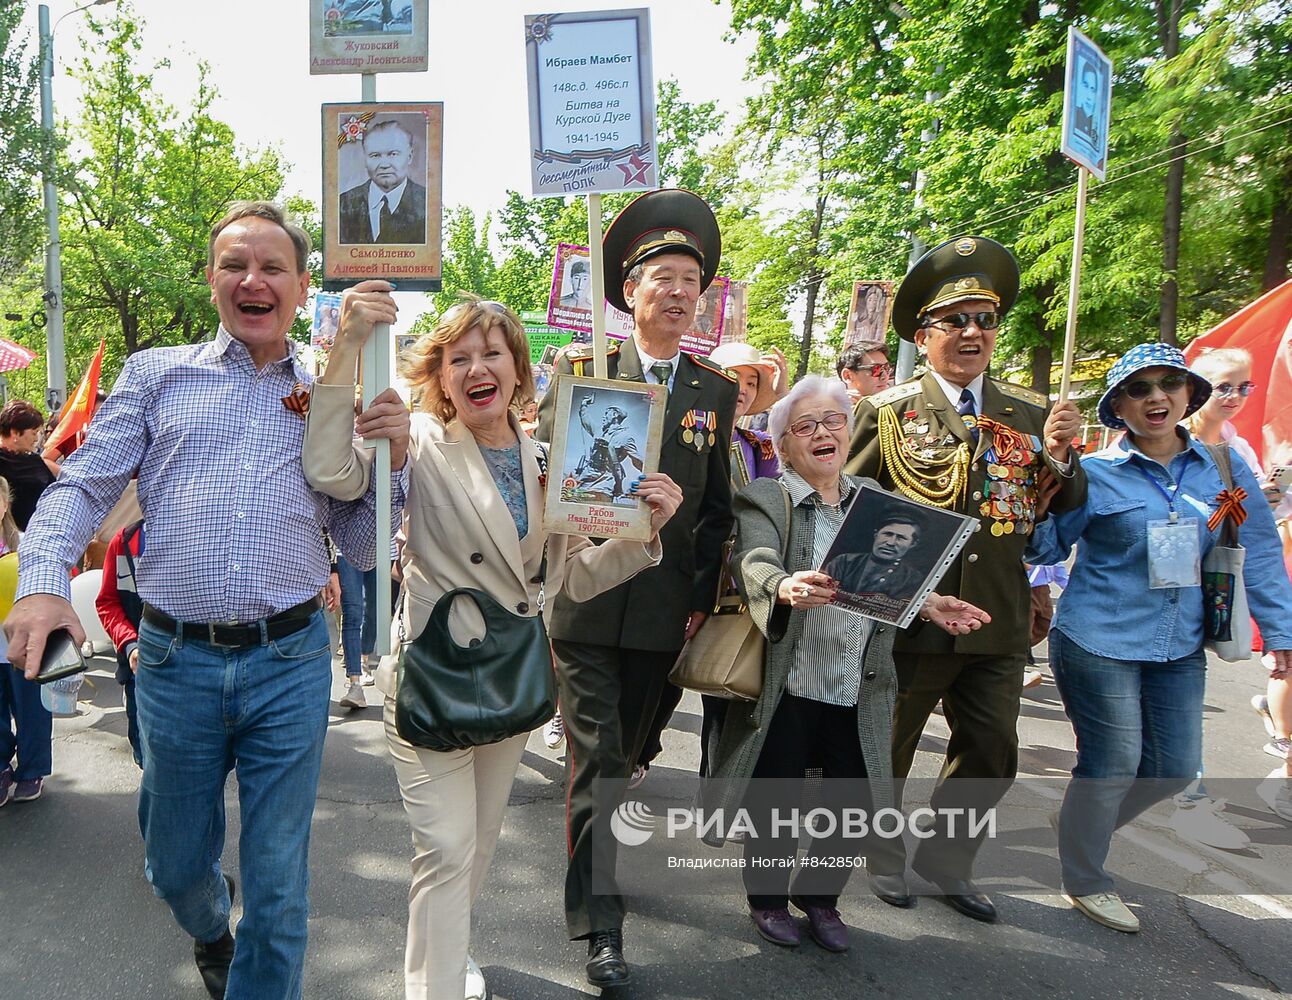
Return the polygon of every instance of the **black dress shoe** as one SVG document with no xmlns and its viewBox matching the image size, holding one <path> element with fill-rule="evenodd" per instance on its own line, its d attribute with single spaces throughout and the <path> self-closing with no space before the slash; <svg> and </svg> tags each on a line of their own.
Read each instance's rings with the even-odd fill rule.
<svg viewBox="0 0 1292 1000">
<path fill-rule="evenodd" d="M 903 874 L 870 874 L 869 879 L 869 884 L 872 891 L 878 898 L 889 905 L 901 908 L 911 908 L 914 904 L 914 899 L 910 894 Z"/>
<path fill-rule="evenodd" d="M 979 892 L 976 886 L 968 879 L 930 879 L 941 892 L 941 898 L 949 905 L 961 913 L 973 919 L 989 923 L 997 921 L 997 911 L 991 900 L 986 894 Z"/>
<path fill-rule="evenodd" d="M 587 980 L 592 985 L 603 989 L 623 986 L 630 982 L 631 974 L 623 955 L 622 930 L 616 929 L 595 932 L 589 937 L 588 950 L 589 957 L 586 967 Z"/>
<path fill-rule="evenodd" d="M 228 928 L 218 940 L 211 942 L 194 941 L 195 963 L 209 995 L 216 1000 L 224 1000 L 229 972 L 235 949 L 234 939 Z M 228 889 L 231 907 L 236 894 L 236 886 L 233 879 L 226 874 L 224 876 Z"/>
</svg>

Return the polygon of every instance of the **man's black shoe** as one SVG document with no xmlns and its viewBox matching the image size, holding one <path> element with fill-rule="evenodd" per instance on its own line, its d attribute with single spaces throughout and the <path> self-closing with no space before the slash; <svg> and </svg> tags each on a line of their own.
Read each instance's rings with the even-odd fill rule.
<svg viewBox="0 0 1292 1000">
<path fill-rule="evenodd" d="M 889 905 L 901 908 L 911 908 L 914 904 L 914 900 L 909 892 L 904 875 L 899 873 L 886 875 L 874 874 L 869 875 L 869 884 L 872 891 L 877 897 Z"/>
<path fill-rule="evenodd" d="M 234 953 L 235 945 L 233 937 L 228 928 L 218 940 L 211 942 L 195 941 L 194 946 L 195 963 L 209 995 L 216 1000 L 224 1000 L 229 972 Z M 233 879 L 225 873 L 224 877 L 228 888 L 231 908 L 236 894 L 236 886 Z"/>
<path fill-rule="evenodd" d="M 594 932 L 589 939 L 588 949 L 589 959 L 586 966 L 587 980 L 591 985 L 604 989 L 622 986 L 628 984 L 631 977 L 629 968 L 623 956 L 622 930 L 616 929 Z"/>
<path fill-rule="evenodd" d="M 979 892 L 976 886 L 968 879 L 935 879 L 923 876 L 933 882 L 941 892 L 941 898 L 949 905 L 961 913 L 973 919 L 989 923 L 997 921 L 997 911 L 991 900 L 986 894 Z"/>
</svg>

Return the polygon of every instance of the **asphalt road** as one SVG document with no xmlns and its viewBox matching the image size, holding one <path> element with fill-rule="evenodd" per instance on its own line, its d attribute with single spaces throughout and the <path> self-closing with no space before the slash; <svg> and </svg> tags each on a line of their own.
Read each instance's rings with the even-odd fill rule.
<svg viewBox="0 0 1292 1000">
<path fill-rule="evenodd" d="M 969 921 L 930 897 L 905 912 L 883 905 L 855 878 L 840 906 L 854 943 L 846 956 L 828 954 L 809 942 L 791 953 L 761 942 L 747 918 L 737 872 L 714 894 L 633 896 L 624 934 L 635 982 L 617 995 L 642 1000 L 768 997 L 824 998 L 845 997 L 1265 997 L 1292 990 L 1291 917 L 1292 830 L 1261 804 L 1254 785 L 1276 763 L 1260 751 L 1265 736 L 1247 700 L 1262 689 L 1264 672 L 1255 660 L 1247 666 L 1213 663 L 1209 680 L 1205 736 L 1207 784 L 1231 797 L 1226 815 L 1253 838 L 1245 852 L 1220 852 L 1182 840 L 1166 824 L 1173 808 L 1160 805 L 1115 842 L 1109 865 L 1145 927 L 1138 937 L 1105 930 L 1070 909 L 1058 895 L 1054 838 L 1047 825 L 1072 759 L 1073 738 L 1052 683 L 1025 700 L 1021 729 L 1023 781 L 1010 798 L 1009 824 L 980 867 L 983 885 L 995 895 L 1002 922 L 990 926 Z M 138 776 L 124 738 L 125 720 L 109 661 L 100 657 L 91 676 L 96 688 L 78 717 L 55 723 L 55 771 L 41 800 L 0 809 L 0 1000 L 198 1000 L 205 996 L 191 961 L 191 946 L 145 883 L 134 810 Z M 392 770 L 386 760 L 376 693 L 368 689 L 372 708 L 355 713 L 333 706 L 314 824 L 310 932 L 305 994 L 311 1000 L 383 1000 L 400 997 L 410 839 Z M 535 732 L 518 776 L 497 856 L 474 919 L 473 950 L 498 1000 L 564 1000 L 597 993 L 583 983 L 583 949 L 565 940 L 561 904 L 564 861 L 562 764 Z M 699 703 L 688 694 L 665 737 L 665 751 L 642 790 L 660 801 L 684 801 L 698 757 Z M 935 718 L 927 731 L 916 773 L 934 775 L 946 728 Z M 230 781 L 227 866 L 238 868 L 236 785 Z"/>
</svg>

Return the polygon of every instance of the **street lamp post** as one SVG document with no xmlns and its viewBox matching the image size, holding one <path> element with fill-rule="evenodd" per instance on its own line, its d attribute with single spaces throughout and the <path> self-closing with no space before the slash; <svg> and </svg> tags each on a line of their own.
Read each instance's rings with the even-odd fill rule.
<svg viewBox="0 0 1292 1000">
<path fill-rule="evenodd" d="M 55 181 L 56 159 L 55 151 L 52 85 L 54 59 L 53 52 L 53 32 L 65 17 L 81 11 L 113 0 L 93 0 L 65 14 L 51 29 L 48 6 L 42 3 L 37 10 L 40 46 L 40 76 L 41 122 L 44 135 L 42 167 L 45 211 L 48 237 L 46 256 L 44 301 L 47 319 L 46 332 L 47 376 L 46 404 L 51 414 L 61 409 L 66 399 L 66 372 L 64 334 L 64 309 L 61 266 L 61 248 L 59 230 L 59 211 Z"/>
</svg>

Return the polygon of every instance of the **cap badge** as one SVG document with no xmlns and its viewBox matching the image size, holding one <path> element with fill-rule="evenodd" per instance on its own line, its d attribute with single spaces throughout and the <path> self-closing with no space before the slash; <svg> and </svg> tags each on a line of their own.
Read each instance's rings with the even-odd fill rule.
<svg viewBox="0 0 1292 1000">
<path fill-rule="evenodd" d="M 979 287 L 977 279 L 972 277 L 965 277 L 956 281 L 955 285 L 956 291 L 962 291 Z"/>
<path fill-rule="evenodd" d="M 663 234 L 662 239 L 667 242 L 678 243 L 682 243 L 686 242 L 686 237 L 680 231 L 674 230 L 669 230 Z"/>
<path fill-rule="evenodd" d="M 970 256 L 976 251 L 976 240 L 967 237 L 959 240 L 953 245 L 956 253 L 961 256 Z"/>
</svg>

